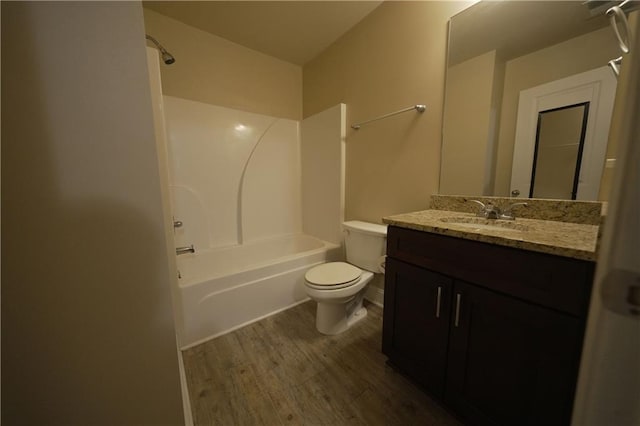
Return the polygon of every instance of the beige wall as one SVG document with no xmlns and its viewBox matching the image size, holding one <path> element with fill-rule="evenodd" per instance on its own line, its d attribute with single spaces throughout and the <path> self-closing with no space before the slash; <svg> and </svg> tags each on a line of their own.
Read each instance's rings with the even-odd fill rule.
<svg viewBox="0 0 640 426">
<path fill-rule="evenodd" d="M 346 190 L 346 219 L 357 219 L 378 222 L 386 215 L 427 208 L 429 196 L 438 190 L 447 30 L 448 18 L 471 4 L 466 2 L 385 2 L 315 59 L 303 67 L 303 115 L 307 117 L 341 102 L 347 103 L 347 124 L 357 122 L 419 103 L 427 104 L 427 111 L 422 114 L 410 112 L 368 125 L 357 131 L 348 128 L 347 137 Z"/>
<path fill-rule="evenodd" d="M 508 196 L 510 189 L 512 162 L 517 116 L 518 101 L 520 91 L 529 88 L 603 66 L 611 59 L 619 56 L 619 49 L 609 26 L 599 30 L 509 61 L 506 63 L 504 92 L 503 96 L 497 162 L 496 166 L 495 195 L 500 196 Z"/>
<path fill-rule="evenodd" d="M 493 172 L 491 165 L 486 159 L 491 150 L 495 115 L 492 110 L 492 94 L 494 90 L 494 76 L 496 72 L 496 52 L 495 50 L 450 67 L 447 71 L 446 99 L 443 122 L 443 140 L 447 141 L 442 145 L 442 163 L 448 166 L 441 169 L 439 192 L 443 194 L 466 195 L 488 194 L 488 184 Z"/>
<path fill-rule="evenodd" d="M 2 423 L 8 425 L 82 425 L 183 424 L 183 417 L 158 168 L 145 53 L 142 8 L 134 2 L 97 3 L 2 2 L 2 229 Z"/>
<path fill-rule="evenodd" d="M 146 32 L 157 39 L 176 59 L 175 64 L 161 67 L 163 94 L 216 105 L 283 118 L 301 120 L 302 100 L 302 71 L 301 67 L 255 51 L 187 25 L 148 9 L 144 9 L 144 19 Z"/>
</svg>

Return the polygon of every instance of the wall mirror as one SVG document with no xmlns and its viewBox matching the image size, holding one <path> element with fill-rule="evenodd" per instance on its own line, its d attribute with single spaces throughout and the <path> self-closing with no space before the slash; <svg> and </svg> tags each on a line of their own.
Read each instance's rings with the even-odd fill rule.
<svg viewBox="0 0 640 426">
<path fill-rule="evenodd" d="M 521 142 L 516 135 L 522 127 L 519 108 L 522 93 L 543 87 L 554 87 L 573 78 L 579 80 L 585 75 L 600 69 L 608 83 L 593 82 L 592 96 L 612 105 L 615 94 L 615 75 L 605 67 L 612 58 L 619 56 L 617 41 L 603 13 L 594 14 L 581 1 L 481 1 L 451 18 L 449 25 L 449 40 L 446 78 L 440 184 L 440 194 L 517 196 L 519 186 L 511 181 L 524 174 L 528 183 L 519 190 L 519 197 L 597 199 L 601 180 L 607 172 L 605 158 L 611 110 L 604 124 L 594 114 L 599 111 L 591 100 L 575 100 L 571 93 L 585 89 L 582 85 L 561 89 L 569 95 L 566 102 L 534 111 L 533 128 L 528 135 L 531 154 L 527 165 L 519 165 L 517 157 Z M 558 111 L 541 117 L 545 139 L 541 141 L 537 132 L 539 113 L 545 111 Z M 552 189 L 555 180 L 571 181 L 568 189 Z M 566 170 L 556 163 L 547 163 L 551 158 L 566 157 Z M 596 136 L 583 134 L 588 126 L 597 126 L 601 132 Z M 585 183 L 581 182 L 590 167 L 595 178 Z M 542 105 L 545 99 L 538 97 L 533 105 Z M 542 157 L 533 156 L 536 145 Z M 592 148 L 595 139 L 600 143 L 600 148 Z M 568 108 L 578 104 L 586 104 L 581 108 Z M 558 93 L 551 93 L 551 97 L 559 98 Z M 531 194 L 532 177 L 535 189 Z M 602 156 L 600 160 L 592 160 L 597 155 Z M 589 190 L 578 190 L 583 186 Z"/>
</svg>

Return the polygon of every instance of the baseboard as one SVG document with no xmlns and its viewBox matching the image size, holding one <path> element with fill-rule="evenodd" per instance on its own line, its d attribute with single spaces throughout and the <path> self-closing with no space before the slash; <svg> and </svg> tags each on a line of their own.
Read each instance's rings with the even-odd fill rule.
<svg viewBox="0 0 640 426">
<path fill-rule="evenodd" d="M 179 372 L 180 376 L 182 394 L 183 404 L 183 411 L 185 423 L 185 426 L 194 426 L 193 420 L 188 390 L 186 376 L 186 371 L 185 373 L 183 358 L 181 350 L 178 349 Z"/>
<path fill-rule="evenodd" d="M 383 307 L 384 301 L 384 290 L 377 287 L 369 286 L 365 293 L 365 299 L 370 302 L 378 306 Z"/>
</svg>

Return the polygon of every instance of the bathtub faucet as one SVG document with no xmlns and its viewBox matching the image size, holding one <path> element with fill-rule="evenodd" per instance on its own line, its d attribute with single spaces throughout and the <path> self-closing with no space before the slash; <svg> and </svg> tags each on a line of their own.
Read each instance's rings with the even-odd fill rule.
<svg viewBox="0 0 640 426">
<path fill-rule="evenodd" d="M 195 253 L 195 249 L 193 244 L 189 246 L 179 247 L 176 248 L 176 255 L 179 255 L 189 253 Z"/>
</svg>

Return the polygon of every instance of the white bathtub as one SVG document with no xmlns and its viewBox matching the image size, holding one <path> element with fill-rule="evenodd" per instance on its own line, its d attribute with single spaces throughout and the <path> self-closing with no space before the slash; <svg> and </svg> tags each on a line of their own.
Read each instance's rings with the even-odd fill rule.
<svg viewBox="0 0 640 426">
<path fill-rule="evenodd" d="M 184 321 L 181 345 L 183 349 L 228 332 L 307 300 L 304 288 L 304 274 L 310 267 L 329 261 L 339 260 L 342 256 L 341 247 L 306 235 L 295 235 L 275 238 L 238 246 L 202 251 L 178 257 L 179 283 Z"/>
</svg>

